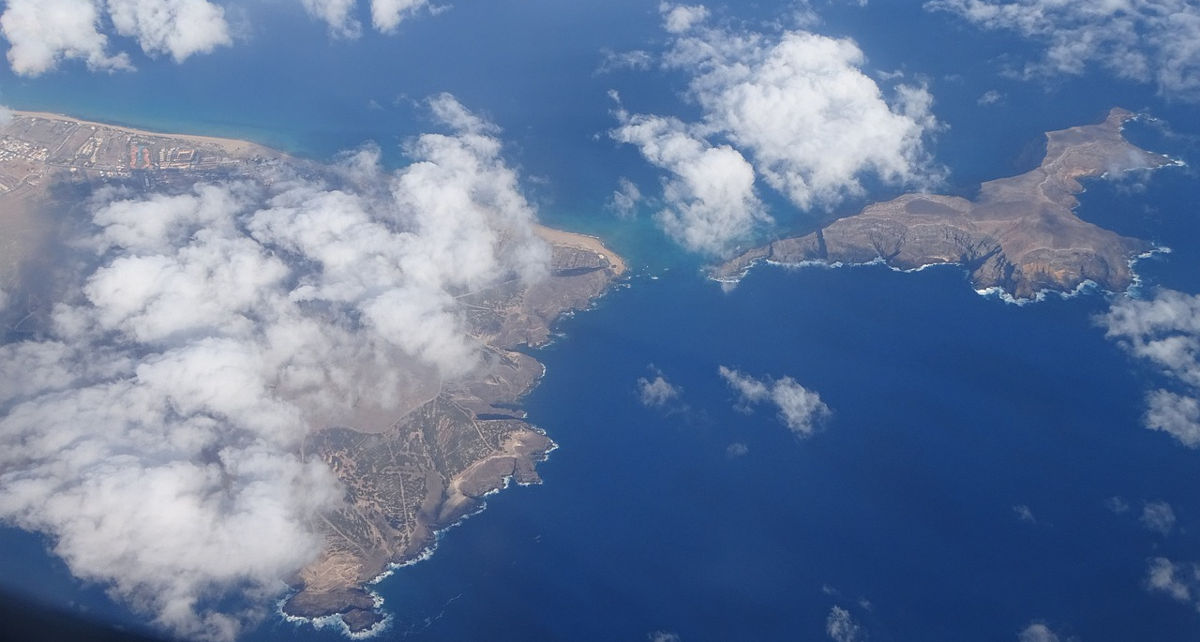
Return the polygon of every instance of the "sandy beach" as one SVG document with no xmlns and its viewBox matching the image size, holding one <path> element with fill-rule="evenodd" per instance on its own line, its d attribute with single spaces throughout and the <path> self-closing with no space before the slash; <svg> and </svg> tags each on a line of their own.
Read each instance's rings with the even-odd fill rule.
<svg viewBox="0 0 1200 642">
<path fill-rule="evenodd" d="M 536 224 L 535 231 L 539 236 L 551 244 L 579 248 L 600 254 L 612 264 L 615 276 L 622 276 L 625 272 L 627 267 L 622 258 L 617 254 L 605 246 L 599 238 L 588 235 L 560 230 Z"/>
<path fill-rule="evenodd" d="M 281 153 L 265 146 L 239 139 L 183 134 L 168 132 L 158 132 L 75 118 L 68 115 L 45 112 L 12 110 L 11 114 L 15 117 L 28 117 L 70 122 L 109 129 L 133 135 L 173 139 L 187 141 L 192 143 L 219 146 L 232 155 L 238 156 L 261 155 L 279 156 Z"/>
</svg>

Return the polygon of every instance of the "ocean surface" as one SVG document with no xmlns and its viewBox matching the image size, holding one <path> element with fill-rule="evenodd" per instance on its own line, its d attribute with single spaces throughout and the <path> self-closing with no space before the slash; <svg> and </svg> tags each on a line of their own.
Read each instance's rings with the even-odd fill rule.
<svg viewBox="0 0 1200 642">
<path fill-rule="evenodd" d="M 1143 397 L 1156 375 L 1105 338 L 1092 318 L 1108 308 L 1107 295 L 1094 293 L 1019 307 L 975 294 L 959 269 L 941 267 L 906 275 L 881 267 L 758 269 L 729 293 L 702 277 L 699 260 L 674 249 L 652 225 L 650 204 L 633 220 L 618 219 L 603 205 L 623 175 L 653 195 L 657 179 L 632 149 L 616 147 L 604 134 L 614 123 L 606 90 L 618 89 L 630 110 L 687 113 L 680 76 L 655 70 L 597 73 L 603 50 L 662 47 L 654 2 L 479 2 L 404 24 L 398 36 L 330 41 L 323 27 L 296 13 L 263 22 L 272 2 L 243 9 L 249 30 L 240 46 L 177 66 L 144 59 L 137 74 L 92 74 L 74 68 L 31 81 L 0 72 L 0 102 L 157 129 L 245 137 L 319 160 L 372 139 L 383 145 L 390 163 L 403 163 L 400 142 L 430 126 L 415 100 L 445 90 L 498 123 L 545 223 L 600 235 L 631 260 L 633 276 L 590 309 L 561 322 L 556 342 L 534 353 L 548 374 L 526 401 L 529 417 L 561 446 L 540 469 L 544 485 L 509 489 L 488 499 L 488 508 L 445 534 L 432 558 L 398 571 L 375 587 L 393 618 L 380 639 L 447 640 L 644 639 L 662 630 L 686 640 L 823 639 L 832 607 L 845 608 L 873 640 L 1012 640 L 1035 619 L 1079 640 L 1191 640 L 1200 638 L 1200 615 L 1143 585 L 1149 557 L 1200 561 L 1200 496 L 1195 491 L 1200 454 L 1140 425 Z M 1163 121 L 1131 124 L 1128 135 L 1141 145 L 1188 159 L 1191 166 L 1086 185 L 1080 216 L 1122 233 L 1151 239 L 1174 250 L 1138 264 L 1144 292 L 1159 286 L 1200 293 L 1200 234 L 1197 126 L 1187 107 L 1162 101 L 1151 89 L 1089 74 L 1054 87 L 999 77 L 995 59 L 1024 45 L 999 34 L 983 34 L 899 3 L 872 3 L 868 9 L 830 4 L 819 32 L 855 36 L 875 71 L 898 70 L 929 85 L 943 128 L 930 149 L 952 171 L 946 190 L 969 195 L 979 181 L 1021 172 L 1037 164 L 1041 131 L 1098 121 L 1113 104 L 1150 112 Z M 136 629 L 140 619 L 94 586 L 75 581 L 38 536 L 0 529 L 0 587 L 61 608 Z M 753 376 L 790 377 L 821 395 L 834 414 L 819 433 L 800 441 L 765 407 L 746 414 L 717 372 L 722 364 Z M 638 401 L 637 379 L 659 372 L 683 391 L 676 407 L 648 409 Z M 269 619 L 248 640 L 337 640 L 340 633 Z M 1144 501 L 1170 502 L 1179 522 L 1168 538 L 1148 532 L 1136 520 Z M 773 211 L 784 234 L 860 207 L 861 201 L 832 212 Z M 784 7 L 768 2 L 721 12 L 727 20 L 772 20 Z M 976 103 L 991 88 L 1006 96 L 995 106 Z M 1114 496 L 1133 507 L 1121 515 L 1108 508 Z"/>
</svg>

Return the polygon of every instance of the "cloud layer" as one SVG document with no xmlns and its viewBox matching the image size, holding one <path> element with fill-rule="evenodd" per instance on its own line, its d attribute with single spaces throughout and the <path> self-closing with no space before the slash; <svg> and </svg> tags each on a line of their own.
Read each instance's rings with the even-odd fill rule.
<svg viewBox="0 0 1200 642">
<path fill-rule="evenodd" d="M 925 3 L 926 9 L 951 12 L 982 28 L 1013 31 L 1046 47 L 1041 60 L 1027 63 L 1020 73 L 1028 77 L 1051 73 L 1079 75 L 1091 65 L 1100 65 L 1120 78 L 1155 84 L 1162 94 L 1194 100 L 1200 98 L 1200 6 L 1189 0 L 1112 0 L 1104 2 L 1068 2 L 1061 0 L 1021 0 L 1005 2 L 993 0 L 933 0 Z"/>
<path fill-rule="evenodd" d="M 897 85 L 888 95 L 862 70 L 866 57 L 854 42 L 803 31 L 767 33 L 710 26 L 706 7 L 662 4 L 664 29 L 673 36 L 663 64 L 688 75 L 688 95 L 703 112 L 699 122 L 684 122 L 673 117 L 618 112 L 614 139 L 637 146 L 647 161 L 665 171 L 664 196 L 666 207 L 658 216 L 666 232 L 691 250 L 720 255 L 770 221 L 755 191 L 758 177 L 801 210 L 832 207 L 846 198 L 864 194 L 863 179 L 868 176 L 894 185 L 925 185 L 939 177 L 925 150 L 924 139 L 937 128 L 929 92 L 920 85 Z"/>
<path fill-rule="evenodd" d="M 494 129 L 444 94 L 430 102 L 451 133 L 422 135 L 408 146 L 414 163 L 393 173 L 380 169 L 377 149 L 367 148 L 341 158 L 325 179 L 300 178 L 282 169 L 266 179 L 197 185 L 182 193 L 141 196 L 110 188 L 96 195 L 88 232 L 74 242 L 86 268 L 55 308 L 44 338 L 0 345 L 0 519 L 47 535 L 75 575 L 107 585 L 115 596 L 154 616 L 159 624 L 186 638 L 229 639 L 260 613 L 243 602 L 260 604 L 285 588 L 283 581 L 318 554 L 322 543 L 313 518 L 341 501 L 341 489 L 325 465 L 301 458 L 299 444 L 309 431 L 337 424 L 379 430 L 437 391 L 439 380 L 461 376 L 474 366 L 478 352 L 454 296 L 511 278 L 534 280 L 546 272 L 549 253 L 532 232 L 533 211 L 520 194 L 516 174 L 502 161 Z"/>
<path fill-rule="evenodd" d="M 204 0 L 8 0 L 4 12 L 0 16 L 0 31 L 9 42 L 8 60 L 14 72 L 20 75 L 35 76 L 54 69 L 63 61 L 80 60 L 93 70 L 115 70 L 132 68 L 128 53 L 110 53 L 106 31 L 134 39 L 147 55 L 168 55 L 178 63 L 193 55 L 212 51 L 215 47 L 231 45 L 232 41 L 222 7 Z"/>
<path fill-rule="evenodd" d="M 814 433 L 826 419 L 832 416 L 832 411 L 820 398 L 818 393 L 808 390 L 789 376 L 774 380 L 770 378 L 757 379 L 725 366 L 720 366 L 718 371 L 720 375 L 734 391 L 738 393 L 740 406 L 747 410 L 752 406 L 765 402 L 772 404 L 777 408 L 779 420 L 787 426 L 797 437 L 807 437 Z"/>
<path fill-rule="evenodd" d="M 1147 428 L 1164 431 L 1192 449 L 1200 446 L 1200 317 L 1200 297 L 1169 290 L 1160 290 L 1152 300 L 1121 299 L 1111 307 L 1110 311 L 1097 319 L 1106 330 L 1106 336 L 1114 340 L 1132 355 L 1148 361 L 1157 367 L 1172 386 L 1152 390 L 1147 396 L 1147 411 L 1143 419 Z"/>
<path fill-rule="evenodd" d="M 0 31 L 10 46 L 7 55 L 12 70 L 20 76 L 37 76 L 53 70 L 66 61 L 80 61 L 93 71 L 132 70 L 133 64 L 128 52 L 113 52 L 108 37 L 113 34 L 134 39 L 145 54 L 152 56 L 168 56 L 176 62 L 182 62 L 194 55 L 208 53 L 220 46 L 232 46 L 231 30 L 221 4 L 207 0 L 6 0 L 4 13 L 0 15 Z M 308 14 L 328 24 L 332 33 L 342 37 L 358 37 L 362 31 L 359 0 L 298 0 Z M 394 33 L 403 21 L 423 11 L 436 12 L 440 10 L 427 0 L 364 0 L 361 4 L 369 12 L 371 25 L 381 33 Z"/>
</svg>

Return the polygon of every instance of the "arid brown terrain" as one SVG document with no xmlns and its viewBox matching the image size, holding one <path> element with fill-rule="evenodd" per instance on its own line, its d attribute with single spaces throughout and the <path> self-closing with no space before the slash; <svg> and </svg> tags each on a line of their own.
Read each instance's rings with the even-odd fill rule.
<svg viewBox="0 0 1200 642">
<path fill-rule="evenodd" d="M 551 276 L 526 290 L 515 283 L 472 294 L 467 301 L 475 336 L 488 346 L 485 364 L 467 379 L 445 387 L 435 398 L 404 417 L 383 433 L 368 434 L 346 429 L 329 429 L 312 434 L 305 446 L 307 453 L 324 459 L 347 486 L 346 508 L 326 517 L 328 545 L 321 559 L 303 571 L 298 584 L 304 588 L 284 604 L 285 613 L 309 618 L 339 614 L 353 632 L 371 627 L 380 617 L 364 585 L 395 564 L 414 559 L 434 543 L 435 533 L 477 509 L 483 496 L 504 486 L 508 478 L 524 484 L 540 482 L 534 467 L 554 445 L 542 431 L 526 422 L 517 404 L 542 376 L 542 364 L 513 348 L 543 344 L 550 336 L 552 323 L 565 312 L 585 307 L 625 270 L 622 262 L 591 238 L 542 228 L 538 231 L 553 247 Z"/>
<path fill-rule="evenodd" d="M 1016 298 L 1030 298 L 1042 291 L 1072 291 L 1088 280 L 1109 291 L 1120 291 L 1132 284 L 1131 259 L 1153 248 L 1147 241 L 1125 237 L 1080 219 L 1073 211 L 1078 204 L 1076 195 L 1084 189 L 1079 180 L 1173 164 L 1171 159 L 1138 148 L 1123 138 L 1121 127 L 1135 115 L 1115 107 L 1102 123 L 1047 133 L 1046 154 L 1040 166 L 1024 174 L 983 183 L 975 200 L 931 194 L 907 194 L 890 201 L 870 205 L 860 213 L 836 221 L 808 235 L 778 240 L 748 251 L 715 268 L 710 275 L 719 281 L 734 282 L 758 261 L 786 264 L 813 262 L 854 264 L 881 261 L 895 268 L 910 269 L 939 264 L 957 264 L 965 267 L 976 290 L 997 288 Z"/>
</svg>

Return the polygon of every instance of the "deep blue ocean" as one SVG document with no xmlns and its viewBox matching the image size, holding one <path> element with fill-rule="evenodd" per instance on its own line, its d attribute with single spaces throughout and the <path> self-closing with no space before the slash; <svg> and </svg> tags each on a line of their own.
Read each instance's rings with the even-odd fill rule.
<svg viewBox="0 0 1200 642">
<path fill-rule="evenodd" d="M 975 294 L 959 269 L 939 268 L 903 275 L 878 266 L 838 269 L 758 269 L 728 294 L 702 277 L 700 260 L 675 250 L 652 226 L 649 207 L 635 220 L 620 220 L 603 206 L 622 175 L 654 194 L 657 178 L 631 148 L 616 147 L 604 134 L 614 123 L 605 91 L 618 88 L 630 110 L 687 114 L 682 76 L 655 70 L 597 74 L 602 50 L 661 49 L 656 2 L 468 1 L 438 16 L 407 22 L 396 36 L 331 41 L 323 27 L 277 3 L 254 3 L 242 10 L 252 27 L 241 45 L 184 64 L 143 60 L 137 74 L 91 74 L 75 68 L 31 81 L 0 72 L 0 102 L 145 127 L 249 138 L 319 160 L 372 139 L 385 147 L 390 162 L 403 163 L 399 143 L 430 125 L 414 100 L 445 90 L 498 123 L 545 223 L 603 236 L 634 265 L 631 278 L 588 311 L 561 322 L 559 340 L 535 353 L 548 375 L 526 401 L 529 417 L 561 446 L 540 469 L 544 485 L 510 489 L 488 499 L 488 509 L 445 534 L 433 558 L 399 571 L 376 586 L 394 620 L 380 640 L 644 640 L 655 631 L 674 632 L 683 640 L 819 640 L 832 606 L 841 606 L 877 641 L 1015 640 L 1026 624 L 1042 620 L 1067 640 L 1200 640 L 1200 613 L 1144 588 L 1149 557 L 1200 561 L 1200 454 L 1140 425 L 1144 397 L 1156 374 L 1108 341 L 1092 318 L 1109 307 L 1103 293 L 1018 307 Z M 1087 220 L 1173 248 L 1138 265 L 1147 292 L 1158 286 L 1200 293 L 1199 124 L 1194 106 L 1164 101 L 1152 89 L 1092 74 L 1052 86 L 1000 77 L 996 60 L 1028 45 L 921 11 L 917 3 L 872 3 L 867 7 L 818 4 L 826 20 L 817 31 L 855 37 L 875 70 L 899 70 L 928 83 L 945 127 L 930 148 L 952 171 L 947 190 L 968 195 L 980 181 L 1021 172 L 1039 163 L 1041 131 L 1098 121 L 1112 105 L 1150 111 L 1167 125 L 1132 124 L 1127 135 L 1147 148 L 1183 157 L 1191 167 L 1160 170 L 1146 181 L 1089 182 L 1079 212 Z M 55 606 L 136 627 L 137 617 L 71 576 L 37 536 L 0 530 L 0 588 L 17 589 Z M 716 370 L 722 364 L 755 376 L 790 376 L 822 397 L 835 414 L 820 433 L 799 441 L 765 407 L 746 415 Z M 640 405 L 636 382 L 655 368 L 683 390 L 680 407 L 668 412 Z M 340 635 L 271 619 L 248 640 L 337 640 Z M 1136 519 L 1143 501 L 1169 501 L 1179 521 L 1169 537 L 1149 533 Z M 773 210 L 782 234 L 863 205 L 857 201 L 828 214 Z M 785 11 L 780 3 L 759 3 L 717 11 L 726 19 L 771 20 Z M 981 106 L 975 100 L 990 88 L 1005 94 L 1000 104 Z M 1134 509 L 1116 515 L 1106 503 L 1123 497 Z M 1035 521 L 1018 519 L 1017 506 L 1027 507 Z"/>
</svg>

